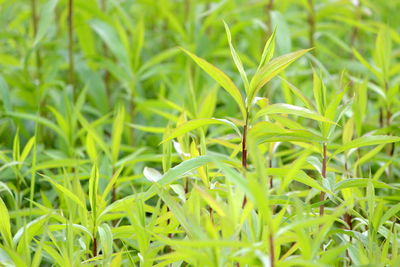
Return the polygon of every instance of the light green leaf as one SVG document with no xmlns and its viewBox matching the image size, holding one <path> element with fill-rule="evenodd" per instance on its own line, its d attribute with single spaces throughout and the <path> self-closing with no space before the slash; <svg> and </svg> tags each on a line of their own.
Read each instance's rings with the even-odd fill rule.
<svg viewBox="0 0 400 267">
<path fill-rule="evenodd" d="M 7 112 L 11 112 L 12 108 L 11 103 L 10 93 L 8 85 L 4 78 L 0 75 L 0 89 L 1 99 L 3 103 L 5 111 Z"/>
<path fill-rule="evenodd" d="M 117 113 L 113 121 L 112 132 L 111 153 L 111 158 L 113 166 L 117 162 L 120 150 L 122 133 L 123 133 L 123 129 L 125 118 L 125 109 L 123 105 L 120 105 L 117 111 Z"/>
<path fill-rule="evenodd" d="M 224 20 L 224 24 L 228 41 L 230 48 L 231 54 L 235 64 L 239 72 L 243 82 L 244 83 L 245 91 L 248 92 L 249 88 L 249 82 L 241 61 L 239 56 L 236 52 L 233 46 L 232 42 L 232 38 L 231 33 L 228 26 Z"/>
<path fill-rule="evenodd" d="M 93 212 L 94 216 L 95 220 L 97 216 L 97 196 L 98 192 L 99 176 L 99 172 L 98 168 L 96 164 L 94 164 L 92 168 L 91 174 L 89 178 L 89 200 L 92 212 Z"/>
<path fill-rule="evenodd" d="M 368 62 L 358 51 L 353 48 L 353 52 L 356 57 L 360 62 L 363 65 L 369 70 L 378 78 L 380 77 L 380 74 L 378 70 L 369 63 Z"/>
<path fill-rule="evenodd" d="M 62 130 L 55 124 L 51 121 L 49 120 L 33 114 L 24 113 L 16 112 L 9 112 L 5 114 L 12 117 L 14 117 L 24 119 L 30 121 L 34 121 L 47 127 L 53 130 L 54 131 L 68 143 L 67 138 Z"/>
<path fill-rule="evenodd" d="M 98 227 L 98 231 L 100 239 L 100 243 L 102 247 L 102 251 L 104 256 L 104 262 L 106 263 L 110 263 L 112 258 L 113 246 L 113 235 L 110 226 L 107 224 L 103 223 Z"/>
<path fill-rule="evenodd" d="M 114 28 L 106 22 L 96 19 L 95 20 L 91 20 L 89 23 L 91 26 L 95 31 L 102 39 L 104 41 L 111 51 L 119 60 L 122 63 L 130 70 L 130 65 L 129 58 L 127 52 Z"/>
<path fill-rule="evenodd" d="M 317 105 L 317 109 L 320 114 L 325 114 L 326 106 L 327 105 L 326 102 L 327 102 L 326 97 L 326 88 L 323 82 L 315 70 L 313 70 L 313 91 L 315 100 Z"/>
<path fill-rule="evenodd" d="M 42 176 L 49 182 L 58 190 L 62 192 L 64 196 L 68 197 L 70 199 L 82 208 L 86 210 L 86 206 L 82 200 L 74 193 L 70 191 L 70 190 L 54 181 L 49 177 L 45 175 L 41 174 L 41 176 Z"/>
<path fill-rule="evenodd" d="M 300 170 L 296 172 L 290 177 L 294 180 L 324 192 L 328 191 L 320 185 L 317 181 L 309 176 L 304 172 Z M 291 171 L 291 169 L 281 168 L 270 168 L 266 169 L 266 174 L 269 175 L 284 177 Z"/>
<path fill-rule="evenodd" d="M 0 232 L 5 243 L 8 247 L 12 247 L 13 243 L 12 242 L 12 236 L 11 232 L 10 219 L 8 209 L 7 207 L 3 201 L 3 200 L 0 196 L 0 214 L 1 218 L 0 223 Z"/>
<path fill-rule="evenodd" d="M 36 34 L 33 46 L 37 46 L 40 41 L 44 38 L 48 31 L 50 27 L 54 25 L 54 16 L 55 12 L 54 11 L 58 3 L 58 0 L 51 0 L 42 6 L 40 13 L 40 17 L 37 34 Z"/>
<path fill-rule="evenodd" d="M 254 97 L 256 96 L 258 91 L 269 81 L 276 76 L 287 67 L 296 60 L 302 56 L 306 53 L 312 49 L 305 49 L 294 52 L 278 57 L 267 63 L 260 69 L 257 72 L 252 79 L 250 83 L 250 88 L 249 93 L 247 97 L 247 105 L 253 102 Z"/>
<path fill-rule="evenodd" d="M 350 149 L 363 147 L 366 146 L 377 145 L 391 143 L 398 142 L 400 141 L 400 137 L 395 136 L 377 135 L 375 136 L 366 136 L 360 137 L 349 142 L 339 147 L 332 155 L 332 156 Z"/>
<path fill-rule="evenodd" d="M 315 120 L 329 123 L 334 124 L 336 124 L 334 122 L 315 112 L 311 110 L 301 107 L 288 104 L 280 103 L 275 104 L 269 105 L 262 109 L 256 113 L 255 117 L 258 118 L 262 116 L 273 114 L 286 114 L 295 115 Z"/>
<path fill-rule="evenodd" d="M 244 119 L 246 116 L 246 111 L 243 100 L 242 96 L 239 90 L 230 78 L 226 74 L 216 67 L 205 60 L 199 57 L 185 49 L 181 48 L 184 52 L 188 55 L 206 72 L 222 87 L 232 96 L 238 105 L 241 111 Z"/>
<path fill-rule="evenodd" d="M 336 192 L 343 189 L 347 188 L 358 187 L 367 187 L 369 182 L 373 184 L 375 188 L 377 188 L 398 189 L 396 188 L 380 181 L 373 180 L 366 178 L 349 178 L 338 182 L 335 186 L 334 191 Z"/>
<path fill-rule="evenodd" d="M 184 123 L 169 133 L 161 143 L 164 143 L 173 139 L 177 137 L 185 134 L 200 127 L 213 124 L 222 124 L 227 125 L 231 127 L 240 134 L 239 130 L 237 128 L 233 123 L 229 121 L 224 119 L 219 119 L 212 118 L 208 119 L 198 119 L 189 121 Z"/>
<path fill-rule="evenodd" d="M 19 160 L 20 162 L 24 162 L 32 148 L 36 140 L 35 136 L 31 137 L 25 146 L 22 152 Z"/>
<path fill-rule="evenodd" d="M 393 206 L 388 210 L 386 212 L 381 218 L 380 221 L 380 225 L 385 223 L 389 220 L 399 212 L 400 212 L 400 203 L 397 204 Z"/>
<path fill-rule="evenodd" d="M 133 128 L 136 129 L 146 132 L 155 133 L 163 133 L 165 132 L 166 128 L 162 127 L 156 127 L 143 125 L 133 124 L 131 123 L 127 123 L 128 126 Z"/>
<path fill-rule="evenodd" d="M 313 109 L 313 105 L 310 99 L 305 96 L 301 91 L 300 89 L 299 89 L 295 86 L 286 80 L 284 78 L 280 77 L 281 80 L 288 85 L 288 87 L 296 96 L 297 97 L 305 104 L 306 108 L 311 109 Z"/>
<path fill-rule="evenodd" d="M 262 55 L 257 71 L 270 61 L 273 56 L 275 48 L 275 41 L 276 31 L 277 27 L 275 27 L 273 32 L 272 34 L 267 41 L 264 47 Z"/>
</svg>

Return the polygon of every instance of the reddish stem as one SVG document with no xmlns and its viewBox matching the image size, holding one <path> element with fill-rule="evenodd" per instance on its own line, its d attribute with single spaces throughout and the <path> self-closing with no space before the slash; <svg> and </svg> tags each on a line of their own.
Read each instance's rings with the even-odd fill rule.
<svg viewBox="0 0 400 267">
<path fill-rule="evenodd" d="M 247 166 L 247 136 L 248 120 L 249 114 L 247 110 L 246 115 L 245 124 L 243 128 L 242 145 L 242 166 L 244 170 L 244 172 L 246 172 Z M 245 195 L 243 200 L 242 207 L 243 209 L 247 202 L 247 198 Z"/>
<path fill-rule="evenodd" d="M 271 267 L 275 267 L 275 259 L 274 244 L 274 240 L 273 235 L 271 230 L 269 237 L 270 256 L 270 265 Z"/>
<path fill-rule="evenodd" d="M 326 143 L 324 143 L 323 146 L 323 153 L 322 170 L 322 176 L 324 180 L 326 177 L 326 167 L 327 159 L 326 152 L 327 148 L 326 147 Z M 323 216 L 324 214 L 324 204 L 321 204 L 320 207 L 320 216 Z M 321 192 L 320 195 L 320 201 L 324 201 L 325 197 L 325 193 L 323 192 Z"/>
</svg>

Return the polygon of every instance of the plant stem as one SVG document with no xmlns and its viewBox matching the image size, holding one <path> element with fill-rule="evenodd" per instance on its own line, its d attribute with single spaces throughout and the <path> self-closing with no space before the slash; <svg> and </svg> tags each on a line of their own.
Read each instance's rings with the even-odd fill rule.
<svg viewBox="0 0 400 267">
<path fill-rule="evenodd" d="M 242 167 L 245 169 L 247 169 L 247 134 L 248 126 L 249 112 L 247 109 L 246 113 L 245 124 L 243 127 L 242 145 Z"/>
<path fill-rule="evenodd" d="M 347 212 L 344 216 L 344 219 L 347 224 L 348 224 L 348 230 L 353 230 L 352 219 L 352 215 L 348 213 Z M 346 257 L 349 258 L 349 265 L 347 266 L 351 266 L 351 259 L 349 255 L 349 249 L 346 249 Z M 352 237 L 350 235 L 349 237 L 349 243 L 353 242 L 352 241 Z"/>
<path fill-rule="evenodd" d="M 271 176 L 273 175 L 269 176 L 269 184 L 271 190 L 273 187 L 273 176 Z M 269 168 L 272 168 L 272 155 L 270 155 L 269 162 Z"/>
<path fill-rule="evenodd" d="M 109 86 L 110 80 L 110 74 L 108 70 L 106 68 L 105 70 L 104 79 L 104 83 L 106 91 L 107 96 L 108 104 L 111 105 L 111 97 L 110 84 Z M 108 49 L 105 43 L 103 43 L 103 49 L 104 57 L 106 58 L 109 56 Z M 106 12 L 106 2 L 105 0 L 101 0 L 100 4 L 102 12 Z"/>
<path fill-rule="evenodd" d="M 268 33 L 268 38 L 272 33 L 273 31 L 272 26 L 272 22 L 271 13 L 273 9 L 274 5 L 274 0 L 269 0 L 268 4 L 266 6 L 267 19 Z"/>
<path fill-rule="evenodd" d="M 245 172 L 247 168 L 247 136 L 248 124 L 249 112 L 247 109 L 246 112 L 245 125 L 243 126 L 242 143 L 242 166 L 244 170 Z M 243 207 L 246 205 L 247 201 L 247 197 L 245 196 L 243 200 L 242 207 Z"/>
<path fill-rule="evenodd" d="M 275 248 L 274 244 L 274 240 L 272 230 L 271 230 L 269 235 L 269 239 L 270 255 L 270 267 L 275 267 L 275 257 L 274 246 Z"/>
<path fill-rule="evenodd" d="M 97 239 L 94 235 L 93 240 L 93 247 L 92 251 L 93 253 L 93 257 L 96 257 L 97 255 Z"/>
<path fill-rule="evenodd" d="M 315 34 L 316 28 L 315 15 L 314 2 L 313 0 L 308 0 L 309 8 L 308 20 L 309 28 L 309 43 L 311 48 L 315 47 Z M 312 50 L 312 52 L 315 56 L 315 50 L 316 49 Z"/>
<path fill-rule="evenodd" d="M 37 4 L 36 0 L 31 0 L 32 19 L 33 33 L 33 37 L 35 38 L 37 34 L 38 28 L 38 21 L 37 8 Z M 41 57 L 39 48 L 36 48 L 35 54 L 36 60 L 36 64 L 37 78 L 40 84 L 41 78 Z"/>
<path fill-rule="evenodd" d="M 355 12 L 357 21 L 361 21 L 362 19 L 361 1 L 359 0 L 357 0 L 355 3 L 356 10 Z M 352 47 L 354 46 L 356 39 L 357 41 L 359 29 L 357 26 L 353 26 L 351 34 L 351 38 L 350 43 Z"/>
<path fill-rule="evenodd" d="M 326 165 L 327 161 L 326 152 L 326 143 L 324 143 L 323 146 L 323 153 L 322 170 L 322 176 L 324 180 L 326 177 Z M 320 213 L 319 211 L 320 216 L 323 216 L 324 214 L 324 204 L 321 204 L 320 207 Z M 320 196 L 320 201 L 324 201 L 325 197 L 325 193 L 321 191 Z"/>
<path fill-rule="evenodd" d="M 74 13 L 73 4 L 73 0 L 68 0 L 68 48 L 69 68 L 69 83 L 73 88 L 74 86 L 74 66 L 73 47 L 73 11 Z"/>
</svg>

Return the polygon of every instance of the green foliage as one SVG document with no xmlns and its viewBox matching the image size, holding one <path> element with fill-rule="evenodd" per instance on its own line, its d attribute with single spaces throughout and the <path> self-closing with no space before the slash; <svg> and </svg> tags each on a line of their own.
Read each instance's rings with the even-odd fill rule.
<svg viewBox="0 0 400 267">
<path fill-rule="evenodd" d="M 336 0 L 224 1 L 161 0 L 157 1 L 58 0 L 0 1 L 0 140 L 0 266 L 272 266 L 400 266 L 400 162 L 399 158 L 400 126 L 400 33 L 399 1 Z"/>
</svg>

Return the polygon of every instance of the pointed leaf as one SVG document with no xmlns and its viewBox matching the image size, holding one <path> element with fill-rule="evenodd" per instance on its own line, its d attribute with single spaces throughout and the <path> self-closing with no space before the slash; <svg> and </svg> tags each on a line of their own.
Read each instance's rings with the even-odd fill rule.
<svg viewBox="0 0 400 267">
<path fill-rule="evenodd" d="M 246 113 L 242 96 L 239 90 L 230 78 L 226 74 L 216 67 L 205 60 L 199 57 L 185 49 L 181 48 L 184 52 L 188 55 L 206 72 L 222 87 L 232 96 L 238 105 L 242 113 L 244 118 Z"/>
</svg>

